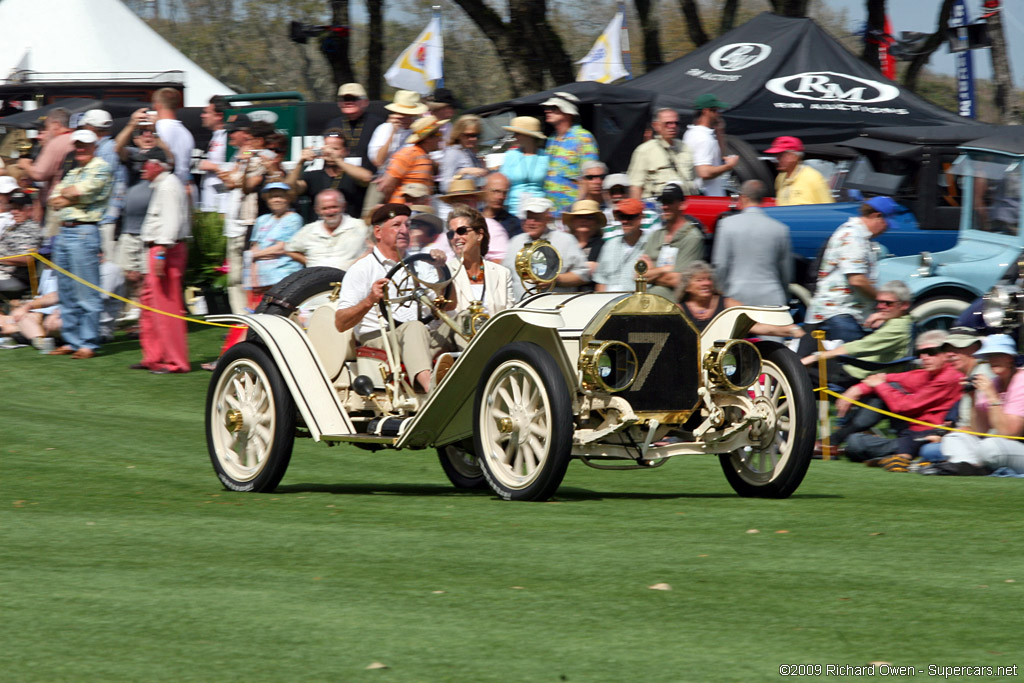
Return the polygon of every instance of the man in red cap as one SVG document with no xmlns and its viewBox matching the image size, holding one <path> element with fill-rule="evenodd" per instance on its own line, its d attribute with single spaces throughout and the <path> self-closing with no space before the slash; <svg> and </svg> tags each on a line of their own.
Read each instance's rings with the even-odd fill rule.
<svg viewBox="0 0 1024 683">
<path fill-rule="evenodd" d="M 780 136 L 775 139 L 771 147 L 765 150 L 765 154 L 778 154 L 777 165 L 779 172 L 775 182 L 776 205 L 781 206 L 831 203 L 834 202 L 828 183 L 818 171 L 802 163 L 804 155 L 804 146 L 800 138 L 789 136 Z"/>
</svg>

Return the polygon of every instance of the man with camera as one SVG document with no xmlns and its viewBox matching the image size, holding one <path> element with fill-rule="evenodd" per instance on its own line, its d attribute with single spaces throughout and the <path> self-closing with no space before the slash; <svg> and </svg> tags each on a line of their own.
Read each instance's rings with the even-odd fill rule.
<svg viewBox="0 0 1024 683">
<path fill-rule="evenodd" d="M 367 186 L 372 177 L 372 171 L 348 162 L 349 150 L 344 132 L 338 128 L 330 128 L 324 132 L 322 147 L 308 147 L 301 152 L 300 160 L 286 176 L 285 181 L 299 196 L 318 197 L 323 190 L 336 190 L 343 195 L 349 216 L 357 218 L 361 215 Z M 315 165 L 320 160 L 319 168 Z"/>
</svg>

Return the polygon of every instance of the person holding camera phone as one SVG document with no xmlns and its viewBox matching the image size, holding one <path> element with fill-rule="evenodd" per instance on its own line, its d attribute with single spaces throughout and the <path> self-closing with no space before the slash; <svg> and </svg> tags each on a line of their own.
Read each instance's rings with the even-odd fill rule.
<svg viewBox="0 0 1024 683">
<path fill-rule="evenodd" d="M 287 175 L 284 181 L 300 196 L 304 195 L 315 199 L 322 191 L 330 189 L 339 191 L 345 198 L 347 213 L 351 216 L 357 218 L 361 215 L 367 186 L 372 178 L 372 172 L 368 169 L 347 162 L 349 154 L 348 142 L 343 131 L 337 127 L 325 130 L 321 146 L 308 147 L 302 151 L 299 161 Z M 307 210 L 304 218 L 308 222 L 313 218 L 313 214 Z M 317 161 L 321 161 L 319 169 L 316 165 Z"/>
</svg>

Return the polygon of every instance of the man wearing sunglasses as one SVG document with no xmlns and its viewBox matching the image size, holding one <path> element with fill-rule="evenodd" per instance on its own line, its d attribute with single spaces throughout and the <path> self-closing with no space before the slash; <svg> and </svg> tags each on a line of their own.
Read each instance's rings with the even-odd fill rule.
<svg viewBox="0 0 1024 683">
<path fill-rule="evenodd" d="M 858 462 L 865 461 L 892 471 L 904 471 L 925 442 L 925 437 L 942 431 L 921 424 L 900 422 L 896 439 L 862 433 L 882 418 L 877 413 L 858 408 L 851 409 L 853 400 L 864 401 L 900 415 L 931 424 L 941 424 L 952 406 L 960 399 L 963 376 L 951 363 L 950 353 L 943 347 L 948 335 L 942 331 L 933 330 L 921 334 L 916 345 L 921 367 L 910 371 L 895 373 L 878 373 L 870 375 L 846 391 L 836 405 L 839 416 L 850 415 L 846 423 L 832 435 L 833 443 L 838 444 L 849 438 L 847 457 Z"/>
<path fill-rule="evenodd" d="M 676 297 L 676 288 L 680 283 L 682 270 L 693 262 L 704 258 L 704 237 L 698 221 L 685 213 L 686 196 L 682 188 L 675 182 L 666 185 L 659 196 L 662 207 L 663 227 L 650 232 L 641 258 L 647 265 L 648 291 L 674 301 Z"/>
<path fill-rule="evenodd" d="M 647 235 L 642 231 L 643 213 L 644 209 L 642 201 L 635 198 L 626 198 L 619 202 L 614 214 L 621 227 L 621 233 L 607 239 L 602 247 L 594 277 L 597 291 L 633 291 L 635 280 L 634 265 L 642 257 Z"/>
<path fill-rule="evenodd" d="M 628 171 L 631 196 L 638 199 L 656 197 L 665 184 L 674 180 L 679 182 L 686 194 L 697 194 L 698 190 L 694 181 L 694 165 L 692 151 L 680 138 L 680 118 L 678 112 L 668 107 L 656 110 L 651 126 L 655 134 L 653 138 L 638 146 L 633 152 Z"/>
<path fill-rule="evenodd" d="M 555 281 L 553 292 L 572 292 L 591 281 L 591 275 L 586 256 L 574 236 L 565 231 L 551 229 L 553 205 L 549 199 L 542 197 L 527 197 L 521 205 L 524 212 L 523 232 L 509 240 L 503 265 L 515 274 L 515 261 L 517 253 L 528 243 L 543 239 L 551 243 L 554 248 L 558 250 L 562 260 L 562 269 Z M 519 277 L 513 277 L 513 292 L 516 301 L 521 298 L 525 290 Z"/>
<path fill-rule="evenodd" d="M 800 362 L 809 367 L 813 382 L 817 382 L 817 361 L 847 355 L 873 362 L 892 362 L 909 354 L 913 323 L 909 313 L 912 295 L 906 284 L 900 281 L 893 280 L 878 288 L 876 299 L 876 312 L 867 318 L 868 326 L 878 326 L 873 332 L 857 340 L 844 343 L 834 349 L 812 353 L 802 358 Z M 869 371 L 851 366 L 829 364 L 829 383 L 849 387 L 868 376 Z"/>
<path fill-rule="evenodd" d="M 338 88 L 337 102 L 341 115 L 327 123 L 326 129 L 336 128 L 341 129 L 345 137 L 349 142 L 349 150 L 351 157 L 347 161 L 368 170 L 372 173 L 376 170 L 376 166 L 372 164 L 368 154 L 368 145 L 373 132 L 386 118 L 386 114 L 377 106 L 371 107 L 364 87 L 358 83 L 345 83 Z M 355 159 L 360 159 L 357 165 Z"/>
</svg>

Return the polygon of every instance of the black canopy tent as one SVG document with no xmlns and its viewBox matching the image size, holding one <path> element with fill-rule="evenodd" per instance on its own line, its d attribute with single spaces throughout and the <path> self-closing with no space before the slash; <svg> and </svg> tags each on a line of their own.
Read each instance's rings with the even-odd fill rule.
<svg viewBox="0 0 1024 683">
<path fill-rule="evenodd" d="M 569 92 L 580 100 L 580 124 L 595 136 L 602 161 L 608 165 L 612 172 L 626 171 L 633 149 L 641 142 L 652 111 L 652 103 L 655 97 L 655 93 L 626 86 L 607 85 L 595 82 L 575 82 L 538 93 L 498 103 L 480 106 L 465 112 L 485 116 L 511 111 L 520 116 L 534 116 L 544 121 L 541 103 L 553 96 L 557 92 Z"/>
<path fill-rule="evenodd" d="M 631 89 L 644 89 L 656 94 L 657 104 L 687 110 L 701 94 L 712 93 L 730 106 L 724 112 L 728 132 L 762 148 L 778 135 L 795 135 L 807 142 L 828 142 L 853 137 L 869 126 L 935 126 L 954 124 L 970 126 L 974 123 L 917 96 L 893 82 L 849 52 L 811 19 L 783 17 L 765 13 L 686 55 L 628 83 Z"/>
</svg>

